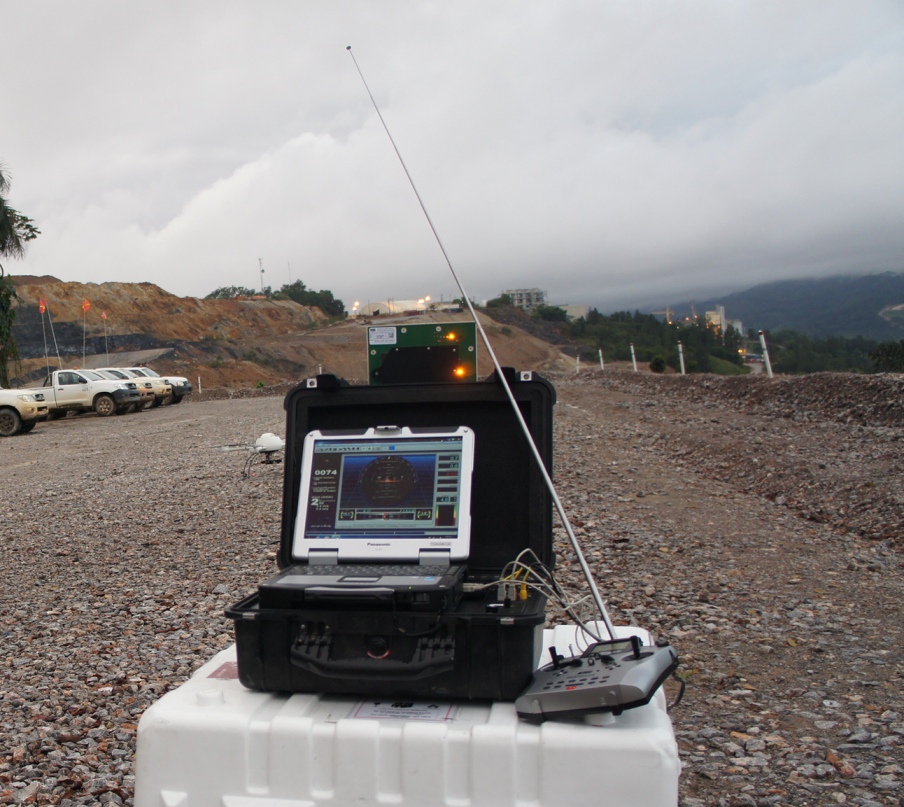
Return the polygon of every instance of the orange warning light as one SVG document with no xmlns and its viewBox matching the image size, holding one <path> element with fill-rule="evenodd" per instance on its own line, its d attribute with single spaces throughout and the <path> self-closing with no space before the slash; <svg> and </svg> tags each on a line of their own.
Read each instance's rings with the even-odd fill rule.
<svg viewBox="0 0 904 807">
<path fill-rule="evenodd" d="M 467 372 L 466 368 L 462 366 L 457 366 L 454 370 L 454 375 L 458 378 L 462 378 L 466 376 Z"/>
</svg>

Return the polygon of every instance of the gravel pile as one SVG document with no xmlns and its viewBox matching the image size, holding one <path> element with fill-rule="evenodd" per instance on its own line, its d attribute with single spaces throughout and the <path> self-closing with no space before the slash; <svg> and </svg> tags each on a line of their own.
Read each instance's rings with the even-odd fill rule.
<svg viewBox="0 0 904 807">
<path fill-rule="evenodd" d="M 875 378 L 864 378 L 859 400 L 847 377 L 823 378 L 824 397 L 793 391 L 797 378 L 729 388 L 719 381 L 591 372 L 557 377 L 555 476 L 561 496 L 616 622 L 638 624 L 670 639 L 681 655 L 688 692 L 672 714 L 684 764 L 681 805 L 900 805 L 904 779 L 902 665 L 901 459 L 903 419 L 876 415 L 900 403 L 900 376 L 874 394 Z M 2 676 L 0 682 L 0 803 L 81 804 L 130 803 L 134 784 L 135 730 L 143 710 L 233 640 L 224 611 L 274 571 L 281 510 L 282 465 L 255 464 L 242 476 L 248 450 L 222 451 L 223 446 L 253 442 L 263 432 L 285 433 L 281 396 L 192 401 L 120 418 L 85 417 L 41 425 L 31 434 L 0 441 L 5 476 L 0 500 Z M 578 568 L 556 528 L 561 580 L 582 589 Z M 850 397 L 850 403 L 832 404 L 833 385 Z"/>
</svg>

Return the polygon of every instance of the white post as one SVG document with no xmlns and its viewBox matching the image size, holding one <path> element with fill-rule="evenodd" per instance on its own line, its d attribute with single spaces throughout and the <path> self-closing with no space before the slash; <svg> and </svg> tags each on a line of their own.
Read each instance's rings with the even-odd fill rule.
<svg viewBox="0 0 904 807">
<path fill-rule="evenodd" d="M 758 333 L 763 355 L 768 378 L 773 378 L 773 373 L 766 343 L 764 331 L 760 330 Z"/>
<path fill-rule="evenodd" d="M 200 374 L 197 378 L 198 384 L 198 390 L 199 396 L 202 392 L 202 383 Z"/>
<path fill-rule="evenodd" d="M 603 353 L 601 349 L 600 348 L 598 352 L 599 354 L 600 367 L 602 371 L 603 370 L 605 369 L 604 362 Z"/>
<path fill-rule="evenodd" d="M 580 358 L 578 355 L 576 358 L 576 373 L 579 373 L 580 369 Z"/>
<path fill-rule="evenodd" d="M 679 359 L 680 367 L 680 372 L 683 377 L 685 374 L 685 363 L 684 359 L 683 344 L 679 339 L 678 344 Z"/>
<path fill-rule="evenodd" d="M 634 346 L 633 343 L 630 343 L 630 350 L 634 372 L 637 372 L 637 364 Z"/>
</svg>

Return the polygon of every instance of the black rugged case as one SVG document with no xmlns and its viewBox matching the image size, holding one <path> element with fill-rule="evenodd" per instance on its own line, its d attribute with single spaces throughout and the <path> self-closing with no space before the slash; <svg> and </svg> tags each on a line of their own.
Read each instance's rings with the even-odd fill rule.
<svg viewBox="0 0 904 807">
<path fill-rule="evenodd" d="M 225 611 L 235 626 L 239 677 L 244 686 L 263 691 L 314 692 L 372 697 L 431 697 L 512 700 L 529 684 L 540 654 L 546 599 L 536 593 L 500 606 L 495 588 L 465 596 L 454 611 L 438 614 L 382 611 L 355 608 L 331 610 L 260 608 L 256 592 Z M 319 376 L 294 387 L 284 400 L 287 414 L 284 487 L 279 567 L 292 564 L 291 545 L 298 502 L 301 447 L 306 434 L 313 429 L 363 429 L 374 426 L 468 426 L 475 431 L 475 463 L 472 490 L 472 532 L 467 582 L 495 581 L 506 564 L 528 547 L 551 569 L 555 561 L 552 545 L 552 499 L 503 385 L 495 375 L 486 381 L 473 383 L 408 384 L 388 386 L 352 386 L 333 376 Z M 552 474 L 552 412 L 556 395 L 551 384 L 536 374 L 505 370 L 507 381 L 547 469 Z"/>
</svg>

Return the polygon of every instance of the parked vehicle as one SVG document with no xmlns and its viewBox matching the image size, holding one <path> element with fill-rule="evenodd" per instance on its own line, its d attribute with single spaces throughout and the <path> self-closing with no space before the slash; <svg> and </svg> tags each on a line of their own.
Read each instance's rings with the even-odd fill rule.
<svg viewBox="0 0 904 807">
<path fill-rule="evenodd" d="M 63 416 L 70 411 L 80 413 L 93 411 L 102 417 L 118 414 L 123 414 L 140 402 L 140 394 L 135 380 L 128 381 L 124 380 L 115 381 L 108 379 L 93 371 L 59 370 L 50 373 L 44 381 L 43 387 L 19 391 L 32 394 L 42 393 L 45 397 L 48 408 L 48 419 L 55 419 Z"/>
<path fill-rule="evenodd" d="M 193 388 L 190 382 L 184 377 L 168 375 L 161 376 L 149 367 L 143 366 L 137 367 L 127 368 L 131 371 L 152 378 L 160 378 L 170 385 L 172 389 L 172 398 L 171 403 L 176 404 L 180 403 L 182 399 L 193 392 Z"/>
<path fill-rule="evenodd" d="M 133 374 L 122 368 L 101 368 L 94 371 L 109 379 L 130 382 L 134 381 L 138 386 L 141 397 L 139 408 L 148 408 L 154 406 L 158 406 L 170 396 L 170 389 L 168 385 L 162 385 L 154 384 L 151 379 Z"/>
<path fill-rule="evenodd" d="M 46 419 L 48 414 L 48 408 L 42 393 L 32 391 L 0 388 L 0 436 L 4 437 L 13 436 L 17 434 L 30 432 L 40 420 Z"/>
</svg>

